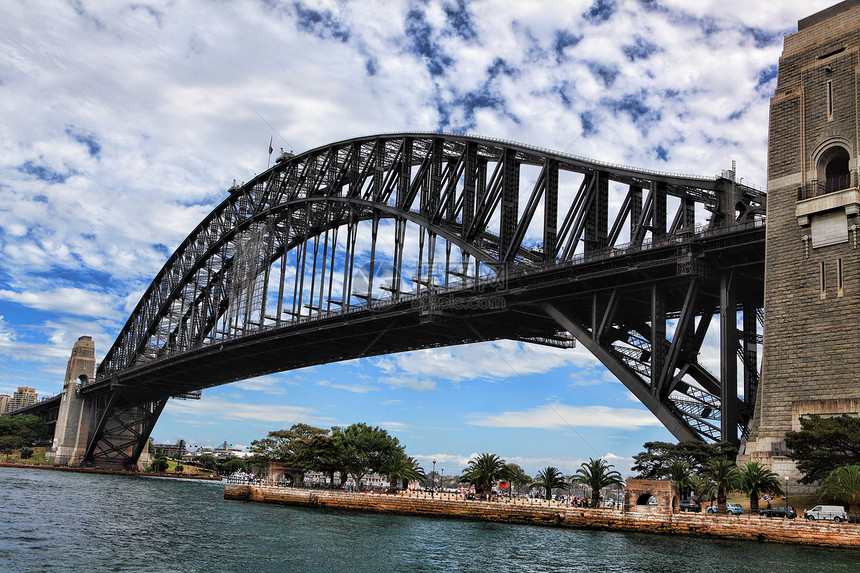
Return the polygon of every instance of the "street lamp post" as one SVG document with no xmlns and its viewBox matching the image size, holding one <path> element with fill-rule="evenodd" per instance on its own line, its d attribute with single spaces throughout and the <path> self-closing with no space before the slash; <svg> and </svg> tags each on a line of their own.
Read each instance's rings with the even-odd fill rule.
<svg viewBox="0 0 860 573">
<path fill-rule="evenodd" d="M 785 476 L 786 487 L 785 490 L 785 517 L 788 518 L 789 512 L 789 494 L 788 490 L 789 482 L 789 476 Z"/>
<path fill-rule="evenodd" d="M 442 468 L 441 467 L 439 477 L 440 475 L 440 494 L 441 492 L 441 486 L 443 482 L 444 472 L 444 468 Z"/>
<path fill-rule="evenodd" d="M 433 470 L 431 473 L 431 498 L 435 498 L 435 469 L 436 461 L 434 458 L 432 461 L 433 466 Z"/>
</svg>

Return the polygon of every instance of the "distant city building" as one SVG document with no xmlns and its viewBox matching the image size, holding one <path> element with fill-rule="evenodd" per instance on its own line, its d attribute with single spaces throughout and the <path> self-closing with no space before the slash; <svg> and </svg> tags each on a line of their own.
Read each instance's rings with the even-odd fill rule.
<svg viewBox="0 0 860 573">
<path fill-rule="evenodd" d="M 8 413 L 11 400 L 11 396 L 3 394 L 4 395 L 0 395 L 0 415 Z"/>
<path fill-rule="evenodd" d="M 28 406 L 33 405 L 37 402 L 38 398 L 34 388 L 28 387 L 19 387 L 13 394 L 9 402 L 8 411 L 11 412 Z"/>
<path fill-rule="evenodd" d="M 154 448 L 161 451 L 166 457 L 182 456 L 185 451 L 185 449 L 176 444 L 153 444 Z"/>
</svg>

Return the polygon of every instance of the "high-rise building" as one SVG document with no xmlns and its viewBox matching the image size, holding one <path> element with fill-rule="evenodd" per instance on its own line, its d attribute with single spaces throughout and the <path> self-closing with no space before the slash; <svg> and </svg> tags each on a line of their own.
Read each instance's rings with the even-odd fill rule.
<svg viewBox="0 0 860 573">
<path fill-rule="evenodd" d="M 4 395 L 0 395 L 0 415 L 8 413 L 11 400 L 11 397 L 8 395 L 2 394 Z"/>
<path fill-rule="evenodd" d="M 9 410 L 11 412 L 34 404 L 37 402 L 38 398 L 37 394 L 34 388 L 28 387 L 19 387 L 13 394 L 10 401 Z"/>
</svg>

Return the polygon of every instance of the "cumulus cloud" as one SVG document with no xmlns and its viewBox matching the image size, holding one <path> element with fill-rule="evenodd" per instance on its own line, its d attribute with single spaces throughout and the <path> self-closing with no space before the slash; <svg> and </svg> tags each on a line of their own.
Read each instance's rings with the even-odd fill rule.
<svg viewBox="0 0 860 573">
<path fill-rule="evenodd" d="M 457 347 L 410 352 L 384 357 L 376 360 L 377 367 L 386 372 L 417 377 L 443 379 L 457 382 L 470 379 L 503 379 L 545 372 L 562 367 L 589 367 L 597 364 L 596 359 L 582 349 L 559 349 L 538 345 L 505 340 Z"/>
<path fill-rule="evenodd" d="M 576 0 L 547 9 L 542 4 L 450 1 L 286 2 L 169 2 L 154 2 L 64 3 L 4 2 L 0 7 L 0 97 L 5 109 L 0 145 L 0 357 L 6 381 L 55 386 L 76 336 L 91 334 L 103 354 L 159 269 L 193 228 L 225 197 L 233 181 L 244 182 L 269 166 L 268 143 L 298 152 L 364 134 L 409 131 L 470 132 L 648 169 L 709 175 L 729 167 L 735 158 L 746 181 L 765 181 L 768 104 L 784 34 L 793 31 L 797 20 L 833 4 L 833 0 L 812 0 L 802 3 L 667 0 L 649 1 Z M 424 400 L 440 395 L 441 382 L 491 381 L 573 370 L 578 391 L 604 376 L 596 360 L 581 348 L 568 351 L 503 341 L 465 347 L 414 352 L 368 360 L 374 375 L 355 383 L 323 374 L 324 384 L 354 399 L 383 389 L 414 407 L 410 392 Z M 198 423 L 208 415 L 254 416 L 281 422 L 278 407 L 204 402 L 169 403 L 168 410 Z M 539 411 L 477 414 L 471 422 L 534 426 Z M 277 377 L 236 384 L 237 391 L 279 394 Z M 626 420 L 614 410 L 605 414 L 622 428 L 644 426 L 638 410 Z M 559 405 L 568 420 L 597 422 L 595 410 L 573 411 Z M 717 355 L 710 332 L 700 360 L 711 367 Z M 365 231 L 358 235 L 359 264 L 367 261 L 370 239 Z M 561 202 L 571 200 L 578 181 L 566 181 L 560 190 Z M 407 239 L 406 260 L 417 260 L 416 234 Z M 532 227 L 526 241 L 541 240 Z M 340 403 L 337 420 L 351 404 Z M 537 176 L 524 168 L 524 182 Z"/>
<path fill-rule="evenodd" d="M 308 415 L 307 408 L 299 406 L 290 406 L 282 404 L 262 404 L 244 403 L 232 400 L 225 400 L 221 398 L 204 396 L 201 400 L 170 400 L 165 407 L 165 413 L 192 421 L 219 419 L 217 420 L 268 422 L 281 427 L 289 427 L 301 418 L 305 423 L 314 423 L 315 417 Z"/>
<path fill-rule="evenodd" d="M 42 292 L 19 292 L 8 290 L 0 290 L 0 300 L 4 300 L 41 310 L 73 315 L 90 317 L 96 319 L 117 315 L 117 299 L 112 295 L 75 288 L 64 287 Z"/>
<path fill-rule="evenodd" d="M 568 427 L 610 427 L 626 429 L 634 429 L 646 426 L 660 426 L 660 422 L 647 410 L 627 408 L 612 408 L 604 406 L 576 406 L 559 403 L 552 403 L 526 410 L 495 413 L 474 413 L 469 415 L 467 423 L 471 425 L 495 427 L 557 429 Z"/>
</svg>

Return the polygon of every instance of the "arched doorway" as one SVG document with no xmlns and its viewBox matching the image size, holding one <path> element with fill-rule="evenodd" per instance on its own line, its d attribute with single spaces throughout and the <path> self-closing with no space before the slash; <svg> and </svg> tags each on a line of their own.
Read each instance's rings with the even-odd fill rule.
<svg viewBox="0 0 860 573">
<path fill-rule="evenodd" d="M 817 166 L 818 182 L 817 194 L 830 193 L 851 187 L 851 175 L 849 166 L 850 160 L 850 156 L 847 150 L 843 147 L 839 145 L 834 145 L 826 150 L 819 158 Z"/>
</svg>

